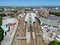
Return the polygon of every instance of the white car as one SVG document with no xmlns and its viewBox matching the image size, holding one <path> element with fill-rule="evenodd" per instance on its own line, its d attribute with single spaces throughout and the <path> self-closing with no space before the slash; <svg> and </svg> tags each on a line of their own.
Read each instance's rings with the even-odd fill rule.
<svg viewBox="0 0 60 45">
<path fill-rule="evenodd" d="M 60 36 L 56 36 L 56 40 L 59 41 L 60 41 Z"/>
</svg>

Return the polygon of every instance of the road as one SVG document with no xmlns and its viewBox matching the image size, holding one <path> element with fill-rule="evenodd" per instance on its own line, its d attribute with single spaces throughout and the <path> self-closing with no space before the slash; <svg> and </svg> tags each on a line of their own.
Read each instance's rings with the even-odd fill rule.
<svg viewBox="0 0 60 45">
<path fill-rule="evenodd" d="M 13 45 L 44 45 L 42 37 L 42 32 L 40 26 L 40 24 L 39 26 L 37 19 L 35 23 L 25 23 L 24 19 L 26 18 L 24 17 L 25 18 L 20 18 L 18 27 L 15 34 L 12 44 Z"/>
</svg>

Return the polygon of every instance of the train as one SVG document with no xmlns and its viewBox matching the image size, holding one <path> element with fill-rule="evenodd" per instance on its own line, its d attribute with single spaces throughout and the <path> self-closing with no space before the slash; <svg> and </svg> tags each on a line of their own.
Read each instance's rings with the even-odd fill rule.
<svg viewBox="0 0 60 45">
<path fill-rule="evenodd" d="M 35 23 L 36 21 L 35 17 L 36 19 L 36 14 L 34 13 L 27 13 L 26 17 L 25 18 L 25 23 L 27 23 L 31 20 L 31 23 Z M 30 19 L 30 18 L 31 18 L 32 19 Z"/>
</svg>

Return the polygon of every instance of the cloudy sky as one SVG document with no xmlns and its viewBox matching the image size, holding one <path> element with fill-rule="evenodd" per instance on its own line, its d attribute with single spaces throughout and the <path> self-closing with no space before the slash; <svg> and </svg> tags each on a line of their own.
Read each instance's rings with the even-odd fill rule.
<svg viewBox="0 0 60 45">
<path fill-rule="evenodd" d="M 60 0 L 0 0 L 0 6 L 60 6 Z"/>
</svg>

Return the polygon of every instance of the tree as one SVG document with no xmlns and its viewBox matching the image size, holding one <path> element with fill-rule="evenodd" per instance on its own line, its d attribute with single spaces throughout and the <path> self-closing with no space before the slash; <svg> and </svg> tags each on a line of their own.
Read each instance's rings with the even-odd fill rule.
<svg viewBox="0 0 60 45">
<path fill-rule="evenodd" d="M 0 27 L 2 24 L 2 17 L 0 15 Z"/>
<path fill-rule="evenodd" d="M 4 32 L 2 28 L 0 26 L 0 45 L 1 45 L 1 40 L 2 42 L 4 35 L 3 37 Z"/>
<path fill-rule="evenodd" d="M 2 21 L 2 17 L 0 15 L 0 45 L 1 45 L 1 41 L 3 40 L 3 36 L 4 32 L 2 28 L 1 29 Z"/>
<path fill-rule="evenodd" d="M 0 14 L 1 18 L 2 17 L 6 16 L 6 14 Z"/>
<path fill-rule="evenodd" d="M 56 16 L 60 16 L 60 12 L 49 12 L 49 14 L 52 14 Z"/>
</svg>

